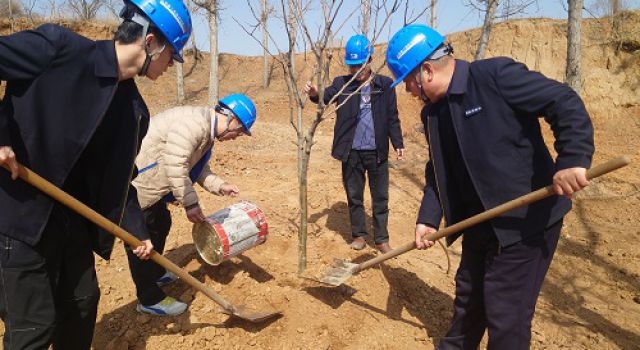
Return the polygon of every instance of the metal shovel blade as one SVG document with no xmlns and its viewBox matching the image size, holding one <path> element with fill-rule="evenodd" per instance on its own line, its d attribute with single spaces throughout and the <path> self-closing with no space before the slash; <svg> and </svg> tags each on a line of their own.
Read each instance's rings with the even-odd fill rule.
<svg viewBox="0 0 640 350">
<path fill-rule="evenodd" d="M 359 271 L 359 265 L 346 261 L 347 260 L 336 259 L 334 267 L 329 270 L 322 276 L 317 281 L 336 287 L 341 285 L 348 279 Z"/>
<path fill-rule="evenodd" d="M 247 321 L 254 323 L 259 323 L 271 318 L 278 317 L 282 315 L 282 311 L 265 312 L 261 312 L 251 311 L 247 309 L 245 305 L 238 305 L 228 309 L 223 308 L 222 312 L 229 315 L 234 316 Z"/>
</svg>

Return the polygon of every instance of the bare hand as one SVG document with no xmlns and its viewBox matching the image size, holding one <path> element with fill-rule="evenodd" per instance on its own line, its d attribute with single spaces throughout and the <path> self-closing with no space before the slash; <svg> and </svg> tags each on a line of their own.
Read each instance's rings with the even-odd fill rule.
<svg viewBox="0 0 640 350">
<path fill-rule="evenodd" d="M 397 156 L 397 160 L 403 160 L 404 158 L 404 149 L 402 148 L 396 150 Z"/>
<path fill-rule="evenodd" d="M 143 245 L 139 246 L 132 250 L 135 255 L 142 260 L 148 260 L 153 249 L 153 245 L 149 239 L 142 241 Z"/>
<path fill-rule="evenodd" d="M 316 87 L 309 81 L 308 81 L 305 86 L 304 91 L 306 93 L 311 97 L 315 97 L 318 96 L 318 92 Z"/>
<path fill-rule="evenodd" d="M 239 194 L 240 190 L 239 189 L 236 185 L 230 184 L 225 182 L 221 185 L 219 190 L 220 194 L 225 195 L 223 196 L 235 197 Z"/>
<path fill-rule="evenodd" d="M 19 172 L 18 163 L 16 159 L 15 154 L 10 146 L 0 146 L 0 166 L 6 167 L 10 170 L 12 179 L 14 180 L 18 178 Z"/>
<path fill-rule="evenodd" d="M 205 221 L 206 218 L 203 213 L 199 205 L 198 205 L 186 210 L 186 214 L 189 221 L 193 223 L 197 223 Z"/>
<path fill-rule="evenodd" d="M 427 249 L 433 246 L 436 243 L 433 241 L 425 241 L 424 238 L 427 234 L 435 233 L 437 230 L 433 228 L 423 224 L 417 224 L 415 231 L 415 241 L 417 249 Z"/>
<path fill-rule="evenodd" d="M 574 167 L 561 170 L 556 173 L 553 178 L 553 188 L 556 194 L 566 196 L 570 198 L 573 193 L 580 190 L 589 184 L 586 175 L 586 168 Z"/>
</svg>

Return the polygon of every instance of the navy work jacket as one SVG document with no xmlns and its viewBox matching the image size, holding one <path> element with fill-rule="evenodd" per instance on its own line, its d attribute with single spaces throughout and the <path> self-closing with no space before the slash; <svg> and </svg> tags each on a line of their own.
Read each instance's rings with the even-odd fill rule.
<svg viewBox="0 0 640 350">
<path fill-rule="evenodd" d="M 389 150 L 389 139 L 395 149 L 404 148 L 400 121 L 398 117 L 397 100 L 395 89 L 391 87 L 392 82 L 390 78 L 377 74 L 372 80 L 371 99 L 371 106 L 374 124 L 375 139 L 377 151 L 378 162 L 387 161 Z M 334 135 L 332 147 L 332 156 L 336 159 L 344 162 L 348 160 L 349 152 L 351 151 L 357 125 L 360 106 L 360 93 L 355 94 L 349 97 L 359 86 L 359 82 L 354 80 L 341 92 L 335 100 L 337 106 L 343 105 L 335 111 L 337 115 L 334 127 Z M 325 105 L 333 98 L 351 78 L 350 75 L 336 77 L 331 85 L 325 89 L 323 98 Z M 319 96 L 309 98 L 312 102 L 318 103 Z"/>
<path fill-rule="evenodd" d="M 454 72 L 446 98 L 451 115 L 438 115 L 430 112 L 430 105 L 426 105 L 421 113 L 431 157 L 425 168 L 426 183 L 417 222 L 438 227 L 443 216 L 448 226 L 464 219 L 465 208 L 451 200 L 446 190 L 452 177 L 446 173 L 438 124 L 438 118 L 451 118 L 464 164 L 480 201 L 486 210 L 550 184 L 556 171 L 573 167 L 590 168 L 594 148 L 592 124 L 582 100 L 570 87 L 530 70 L 523 64 L 506 57 L 500 57 L 472 62 L 456 60 Z M 561 219 L 571 208 L 571 201 L 565 197 L 553 196 L 536 203 L 513 210 L 492 220 L 491 224 L 502 246 L 508 246 L 536 234 L 541 234 L 545 228 Z M 543 116 L 554 133 L 557 156 L 555 164 L 542 138 L 539 120 Z M 448 237 L 447 241 L 450 245 L 460 234 Z"/>
<path fill-rule="evenodd" d="M 57 186 L 75 186 L 65 181 L 100 125 L 107 125 L 100 131 L 100 142 L 107 142 L 106 152 L 83 167 L 78 178 L 88 185 L 87 205 L 117 224 L 121 222 L 126 201 L 136 201 L 131 205 L 139 207 L 135 190 L 129 183 L 135 173 L 134 161 L 149 122 L 149 112 L 132 78 L 118 83 L 118 67 L 114 41 L 92 41 L 57 25 L 47 24 L 36 29 L 0 37 L 0 80 L 7 83 L 5 95 L 0 106 L 0 146 L 10 145 L 16 153 L 17 160 Z M 54 200 L 21 180 L 12 181 L 8 171 L 0 170 L 0 233 L 34 246 L 38 243 L 53 207 Z M 93 250 L 105 258 L 109 258 L 113 245 L 113 237 L 92 225 L 88 229 L 94 238 Z M 136 220 L 136 227 L 143 227 L 142 215 L 139 210 Z M 126 196 L 131 189 L 133 195 Z"/>
</svg>

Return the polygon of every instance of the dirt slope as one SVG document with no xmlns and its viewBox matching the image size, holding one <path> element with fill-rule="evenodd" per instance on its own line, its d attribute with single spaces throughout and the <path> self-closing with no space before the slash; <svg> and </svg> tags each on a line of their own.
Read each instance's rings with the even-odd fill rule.
<svg viewBox="0 0 640 350">
<path fill-rule="evenodd" d="M 252 200 L 266 212 L 271 229 L 267 243 L 215 268 L 199 263 L 190 236 L 191 227 L 180 208 L 172 208 L 174 226 L 167 243 L 167 256 L 235 303 L 243 303 L 257 309 L 283 309 L 284 317 L 261 325 L 244 324 L 219 313 L 215 304 L 180 282 L 167 288 L 168 293 L 190 303 L 190 311 L 176 318 L 152 318 L 135 313 L 136 298 L 120 242 L 111 261 L 99 261 L 97 265 L 102 292 L 94 345 L 96 349 L 250 349 L 431 349 L 448 328 L 454 292 L 453 275 L 459 261 L 460 243 L 449 248 L 452 271 L 447 275 L 447 259 L 439 246 L 427 252 L 412 252 L 351 279 L 348 286 L 332 289 L 317 286 L 297 277 L 297 193 L 294 133 L 288 122 L 288 99 L 278 66 L 274 67 L 270 89 L 261 89 L 261 58 L 221 55 L 221 94 L 245 92 L 255 99 L 260 116 L 253 137 L 217 145 L 212 169 L 241 187 L 243 199 Z M 532 349 L 640 349 L 640 254 L 635 247 L 640 236 L 640 179 L 637 163 L 624 170 L 596 181 L 575 199 L 573 211 L 567 216 L 561 242 L 541 294 L 533 327 Z M 640 77 L 633 40 L 623 38 L 624 45 L 615 45 L 606 20 L 592 20 L 584 22 L 583 93 L 596 129 L 596 163 L 624 153 L 640 163 L 640 103 L 637 90 Z M 333 118 L 321 124 L 312 158 L 309 183 L 310 233 L 308 250 L 310 275 L 324 271 L 336 257 L 362 261 L 375 255 L 373 247 L 357 253 L 347 248 L 349 237 L 348 218 L 338 162 L 330 158 Z M 412 239 L 415 216 L 420 200 L 426 154 L 424 137 L 412 127 L 418 122 L 419 103 L 398 88 L 400 109 L 408 158 L 390 171 L 390 220 L 391 244 L 396 246 Z M 504 23 L 494 28 L 488 55 L 509 55 L 554 78 L 562 79 L 566 48 L 564 22 L 538 18 Z M 169 71 L 156 85 L 141 79 L 139 85 L 153 112 L 158 112 L 175 104 L 174 70 Z M 205 104 L 208 73 L 205 61 L 194 65 L 190 56 L 185 66 L 188 104 Z M 478 30 L 450 35 L 458 57 L 471 59 Z M 103 25 L 67 24 L 94 38 L 109 37 L 110 27 Z M 208 213 L 230 205 L 233 201 L 198 192 Z M 626 22 L 625 32 L 636 33 L 639 15 L 634 13 Z M 309 76 L 311 63 L 297 57 L 302 76 Z M 341 52 L 336 52 L 332 71 L 342 75 Z M 379 62 L 385 47 L 379 46 L 375 59 Z"/>
</svg>

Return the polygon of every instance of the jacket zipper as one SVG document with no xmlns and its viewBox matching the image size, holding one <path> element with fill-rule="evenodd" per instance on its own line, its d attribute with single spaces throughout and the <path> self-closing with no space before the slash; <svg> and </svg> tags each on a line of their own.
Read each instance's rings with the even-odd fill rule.
<svg viewBox="0 0 640 350">
<path fill-rule="evenodd" d="M 121 212 L 120 217 L 117 224 L 120 226 L 125 212 L 127 200 L 128 200 L 129 188 L 131 184 L 132 179 L 135 168 L 135 160 L 137 155 L 138 141 L 139 129 L 141 117 L 139 113 L 136 117 L 136 125 L 134 137 L 135 137 L 135 141 L 133 145 L 133 161 L 131 166 L 130 175 L 126 184 L 125 189 L 124 195 L 124 199 Z"/>
<path fill-rule="evenodd" d="M 441 193 L 439 185 L 438 177 L 436 169 L 435 160 L 433 159 L 435 154 L 432 150 L 431 146 L 431 142 L 429 142 L 430 152 L 433 169 L 434 173 L 434 177 L 436 181 L 436 189 L 438 190 L 438 194 L 439 204 L 440 205 L 445 223 L 445 228 L 447 225 L 448 219 L 447 219 L 445 210 L 442 203 Z M 431 139 L 430 126 L 430 118 L 431 117 L 427 116 L 427 134 L 429 138 L 430 141 Z"/>
</svg>

